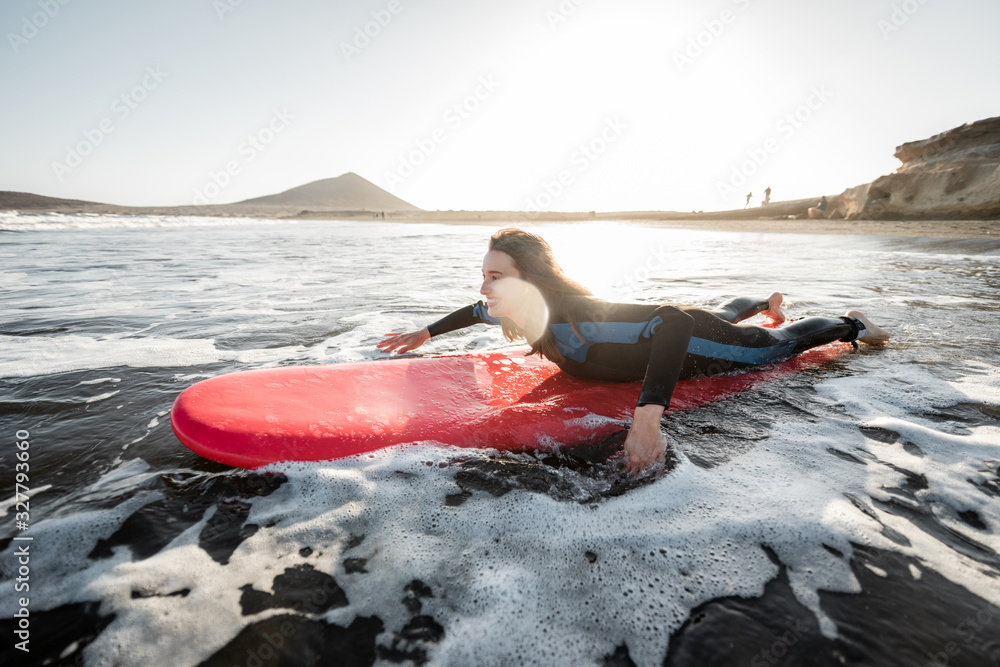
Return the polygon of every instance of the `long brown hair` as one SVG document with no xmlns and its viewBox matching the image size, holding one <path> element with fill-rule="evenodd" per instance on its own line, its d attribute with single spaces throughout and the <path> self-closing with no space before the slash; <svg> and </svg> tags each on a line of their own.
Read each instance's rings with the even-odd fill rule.
<svg viewBox="0 0 1000 667">
<path fill-rule="evenodd" d="M 590 291 L 566 275 L 556 261 L 548 243 L 539 236 L 518 228 L 506 228 L 498 231 L 489 239 L 489 250 L 504 252 L 512 258 L 514 266 L 521 274 L 523 280 L 535 286 L 541 294 L 548 308 L 550 319 L 557 315 L 568 323 L 582 340 L 575 323 L 565 312 L 564 297 L 593 295 Z M 529 354 L 539 354 L 557 363 L 565 360 L 547 326 L 543 335 L 537 340 L 532 342 Z M 505 317 L 500 321 L 505 338 L 510 341 L 526 338 L 525 332 L 509 318 Z"/>
</svg>

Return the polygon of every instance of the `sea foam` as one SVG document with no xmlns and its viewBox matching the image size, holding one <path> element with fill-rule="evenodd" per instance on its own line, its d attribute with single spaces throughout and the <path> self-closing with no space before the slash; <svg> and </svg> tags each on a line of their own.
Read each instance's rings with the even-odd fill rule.
<svg viewBox="0 0 1000 667">
<path fill-rule="evenodd" d="M 99 338 L 70 334 L 61 336 L 34 336 L 30 337 L 0 336 L 0 377 L 26 377 L 74 371 L 126 366 L 133 367 L 188 367 L 227 361 L 246 363 L 261 363 L 283 359 L 304 349 L 300 345 L 281 349 L 219 350 L 211 339 L 178 339 L 153 336 L 130 338 L 128 334 L 117 334 Z"/>
</svg>

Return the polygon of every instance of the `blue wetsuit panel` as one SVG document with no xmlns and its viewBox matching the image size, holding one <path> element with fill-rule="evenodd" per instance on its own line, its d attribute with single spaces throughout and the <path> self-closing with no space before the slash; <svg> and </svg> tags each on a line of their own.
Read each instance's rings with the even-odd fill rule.
<svg viewBox="0 0 1000 667">
<path fill-rule="evenodd" d="M 692 337 L 687 349 L 688 354 L 752 365 L 760 365 L 772 363 L 787 356 L 793 352 L 796 344 L 795 340 L 765 347 L 748 347 L 721 343 L 696 337 Z"/>
<path fill-rule="evenodd" d="M 641 338 L 649 339 L 656 326 L 662 322 L 661 317 L 655 317 L 646 322 L 578 322 L 576 328 L 584 338 L 584 341 L 576 334 L 569 323 L 553 323 L 548 326 L 556 341 L 560 352 L 574 361 L 584 363 L 591 346 L 598 343 L 637 344 Z"/>
<path fill-rule="evenodd" d="M 488 313 L 488 306 L 480 301 L 473 306 L 473 314 L 480 322 L 488 324 L 497 325 L 501 324 L 501 318 L 490 316 Z"/>
</svg>

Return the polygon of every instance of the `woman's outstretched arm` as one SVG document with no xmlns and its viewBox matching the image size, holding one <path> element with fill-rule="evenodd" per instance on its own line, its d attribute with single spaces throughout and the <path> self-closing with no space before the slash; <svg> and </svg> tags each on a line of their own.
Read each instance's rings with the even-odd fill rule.
<svg viewBox="0 0 1000 667">
<path fill-rule="evenodd" d="M 487 306 L 480 301 L 475 304 L 464 307 L 419 330 L 400 333 L 385 333 L 386 338 L 375 345 L 378 349 L 385 352 L 405 353 L 419 347 L 432 337 L 438 335 L 479 323 L 494 324 L 499 324 L 500 320 L 489 315 L 487 311 Z"/>
</svg>

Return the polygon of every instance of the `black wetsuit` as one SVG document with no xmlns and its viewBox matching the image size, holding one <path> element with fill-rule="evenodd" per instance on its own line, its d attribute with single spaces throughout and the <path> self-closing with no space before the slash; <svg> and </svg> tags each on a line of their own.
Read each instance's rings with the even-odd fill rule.
<svg viewBox="0 0 1000 667">
<path fill-rule="evenodd" d="M 744 298 L 733 299 L 713 311 L 678 305 L 626 304 L 611 303 L 592 297 L 564 297 L 563 310 L 572 318 L 580 337 L 564 316 L 551 318 L 548 327 L 565 359 L 557 363 L 562 370 L 575 377 L 598 381 L 643 381 L 637 405 L 654 404 L 668 406 L 677 380 L 771 363 L 794 355 L 807 349 L 839 340 L 854 341 L 864 329 L 859 321 L 849 318 L 809 317 L 777 329 L 754 326 L 737 326 L 736 323 L 767 309 L 767 302 Z M 478 323 L 499 324 L 500 320 L 489 315 L 482 301 L 456 311 L 427 327 L 434 336 Z"/>
</svg>

